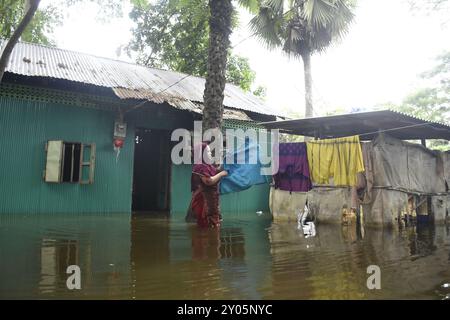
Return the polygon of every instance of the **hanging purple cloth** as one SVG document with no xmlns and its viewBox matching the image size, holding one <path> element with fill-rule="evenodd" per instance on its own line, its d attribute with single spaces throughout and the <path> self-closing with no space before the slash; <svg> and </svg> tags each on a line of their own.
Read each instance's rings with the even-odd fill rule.
<svg viewBox="0 0 450 320">
<path fill-rule="evenodd" d="M 305 192 L 309 191 L 312 187 L 307 156 L 306 143 L 302 142 L 303 143 L 279 143 L 279 172 L 274 176 L 275 188 L 281 190 L 290 191 Z"/>
</svg>

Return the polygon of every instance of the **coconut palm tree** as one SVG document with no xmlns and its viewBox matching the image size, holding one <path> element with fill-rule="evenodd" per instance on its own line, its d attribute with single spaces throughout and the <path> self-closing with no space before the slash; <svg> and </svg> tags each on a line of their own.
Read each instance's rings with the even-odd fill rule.
<svg viewBox="0 0 450 320">
<path fill-rule="evenodd" d="M 206 80 L 204 94 L 203 125 L 203 130 L 221 127 L 223 112 L 223 106 L 224 92 L 226 81 L 226 74 L 227 56 L 230 45 L 229 37 L 232 31 L 234 10 L 231 0 L 209 0 L 209 8 L 210 12 L 209 23 L 209 47 Z M 237 0 L 238 4 L 253 12 L 257 10 L 259 0 Z"/>
<path fill-rule="evenodd" d="M 207 72 L 204 94 L 203 125 L 203 130 L 214 128 L 220 128 L 222 120 L 224 92 L 226 81 L 226 73 L 227 55 L 230 44 L 229 37 L 231 33 L 233 8 L 231 0 L 209 0 L 210 16 L 209 20 L 210 32 Z"/>
<path fill-rule="evenodd" d="M 252 13 L 256 14 L 250 22 L 251 29 L 263 42 L 270 49 L 281 47 L 287 54 L 302 57 L 304 68 L 305 98 L 305 117 L 313 117 L 311 61 L 312 54 L 325 51 L 333 42 L 340 39 L 347 33 L 349 25 L 354 16 L 352 11 L 355 5 L 356 0 L 254 0 L 259 4 L 258 9 Z"/>
</svg>

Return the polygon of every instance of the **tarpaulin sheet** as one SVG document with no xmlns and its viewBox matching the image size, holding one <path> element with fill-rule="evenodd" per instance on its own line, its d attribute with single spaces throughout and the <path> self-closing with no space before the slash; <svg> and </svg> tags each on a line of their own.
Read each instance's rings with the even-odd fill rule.
<svg viewBox="0 0 450 320">
<path fill-rule="evenodd" d="M 410 143 L 390 137 L 386 135 L 380 135 L 373 142 L 374 187 L 386 187 L 407 192 L 423 194 L 442 193 L 446 192 L 444 180 L 443 165 L 438 152 L 434 152 L 418 144 Z"/>
<path fill-rule="evenodd" d="M 450 151 L 444 153 L 442 153 L 442 157 L 444 168 L 444 177 L 448 187 L 450 188 Z"/>
<path fill-rule="evenodd" d="M 398 222 L 398 218 L 402 216 L 402 213 L 406 213 L 408 206 L 408 194 L 402 191 L 383 189 L 373 189 L 372 198 L 373 199 L 372 203 L 363 205 L 363 217 L 365 225 L 375 225 L 394 226 Z"/>
<path fill-rule="evenodd" d="M 450 196 L 445 195 L 447 196 L 432 196 L 431 199 L 431 203 L 434 221 L 438 223 L 442 223 L 445 222 L 448 210 L 450 209 L 450 204 L 449 199 L 450 201 Z"/>
<path fill-rule="evenodd" d="M 359 173 L 357 181 L 358 181 L 357 186 L 358 189 L 363 188 L 359 197 L 361 202 L 362 203 L 370 203 L 372 200 L 372 190 L 374 182 L 373 161 L 373 145 L 370 141 L 369 143 L 365 142 L 367 143 L 362 143 L 362 151 L 365 171 L 363 173 Z"/>
<path fill-rule="evenodd" d="M 261 174 L 262 167 L 259 156 L 259 147 L 257 143 L 248 143 L 246 142 L 244 146 L 235 151 L 233 155 L 233 163 L 224 163 L 223 168 L 229 174 L 221 180 L 220 187 L 220 194 L 224 194 L 242 191 L 247 189 L 254 185 L 268 183 L 269 177 Z"/>
<path fill-rule="evenodd" d="M 307 200 L 308 193 L 304 192 L 292 192 L 276 189 L 272 187 L 270 191 L 269 206 L 274 219 L 274 221 L 286 221 L 297 222 L 298 214 L 301 211 L 303 211 Z"/>
<path fill-rule="evenodd" d="M 351 209 L 351 188 L 347 187 L 338 188 L 318 187 L 308 192 L 308 204 L 311 214 L 318 222 L 331 223 L 341 223 L 342 217 L 343 209 Z"/>
<path fill-rule="evenodd" d="M 408 194 L 424 195 L 431 196 L 431 208 L 435 222 L 441 222 L 447 219 L 450 211 L 450 195 L 446 189 L 445 180 L 450 187 L 450 152 L 444 153 L 430 150 L 419 144 L 410 143 L 393 138 L 386 135 L 381 135 L 372 142 L 362 144 L 366 171 L 363 176 L 366 190 L 360 193 L 364 225 L 393 226 L 399 225 L 398 219 L 408 213 Z M 343 209 L 352 207 L 352 194 L 350 188 L 323 186 L 316 186 L 307 193 L 296 193 L 290 196 L 288 191 L 275 190 L 279 193 L 271 193 L 271 207 L 275 215 L 296 218 L 299 208 L 307 201 L 312 215 L 320 222 L 341 223 Z M 368 163 L 368 157 L 373 161 Z"/>
</svg>

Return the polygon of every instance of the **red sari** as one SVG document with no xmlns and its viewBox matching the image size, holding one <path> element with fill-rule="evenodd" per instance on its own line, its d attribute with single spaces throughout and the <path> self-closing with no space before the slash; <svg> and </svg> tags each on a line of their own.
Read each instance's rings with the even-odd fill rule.
<svg viewBox="0 0 450 320">
<path fill-rule="evenodd" d="M 204 164 L 196 164 L 193 168 L 191 179 L 192 198 L 191 207 L 196 216 L 197 224 L 201 227 L 220 227 L 220 221 L 219 194 L 218 184 L 212 185 L 210 186 L 203 183 L 201 177 L 211 177 L 217 174 L 217 170 L 214 165 Z"/>
</svg>

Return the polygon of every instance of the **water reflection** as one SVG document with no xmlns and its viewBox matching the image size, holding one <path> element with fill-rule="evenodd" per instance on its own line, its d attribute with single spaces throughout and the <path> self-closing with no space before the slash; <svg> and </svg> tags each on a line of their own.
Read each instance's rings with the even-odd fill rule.
<svg viewBox="0 0 450 320">
<path fill-rule="evenodd" d="M 268 216 L 260 215 L 246 218 L 227 216 L 221 230 L 202 230 L 181 220 L 164 217 L 117 215 L 75 215 L 0 216 L 0 298 L 89 299 L 349 299 L 411 298 L 441 299 L 450 294 L 445 284 L 450 282 L 450 232 L 447 226 L 421 226 L 395 230 L 359 229 L 355 226 L 316 225 L 316 237 L 306 237 L 296 224 L 273 224 Z M 374 264 L 380 266 L 382 273 L 382 290 L 367 290 L 367 267 Z M 82 289 L 71 291 L 66 288 L 67 266 L 80 265 Z"/>
<path fill-rule="evenodd" d="M 101 216 L 92 216 L 88 215 L 80 216 L 43 215 L 39 216 L 10 216 L 2 215 L 0 219 L 0 298 L 16 299 L 21 298 L 60 298 L 64 299 L 81 298 L 116 298 L 124 296 L 129 289 L 130 277 L 129 261 L 130 251 L 130 220 L 129 215 Z M 66 282 L 68 276 L 66 272 L 67 267 L 74 264 L 80 266 L 82 289 L 71 291 L 67 289 Z"/>
<path fill-rule="evenodd" d="M 410 245 L 410 252 L 412 259 L 416 259 L 422 257 L 430 255 L 438 248 L 434 243 L 435 235 L 435 228 L 431 225 L 420 224 L 415 228 L 411 228 L 408 233 L 409 233 Z"/>
<path fill-rule="evenodd" d="M 43 294 L 54 293 L 59 284 L 64 284 L 66 280 L 65 278 L 67 266 L 74 265 L 80 265 L 80 248 L 77 240 L 61 239 L 48 239 L 46 238 L 42 240 L 41 253 L 41 280 L 39 283 L 39 288 Z M 89 253 L 89 249 L 82 252 L 85 253 Z M 89 261 L 89 254 L 86 260 Z"/>
</svg>

